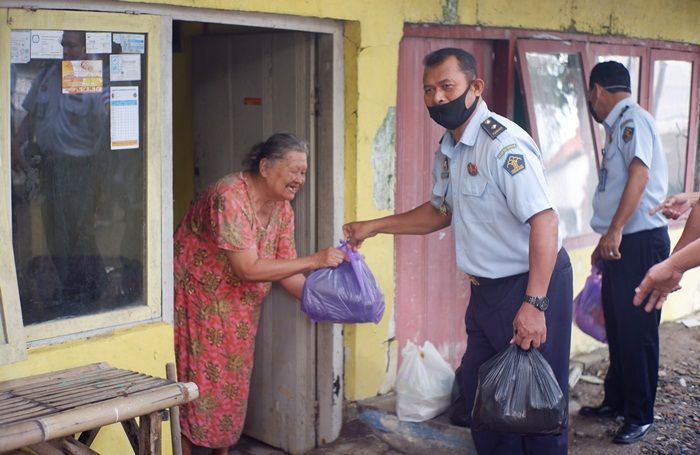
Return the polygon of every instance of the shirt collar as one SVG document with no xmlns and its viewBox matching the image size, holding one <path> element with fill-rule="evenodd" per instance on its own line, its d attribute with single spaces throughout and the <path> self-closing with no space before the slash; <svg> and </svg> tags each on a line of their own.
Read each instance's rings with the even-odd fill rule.
<svg viewBox="0 0 700 455">
<path fill-rule="evenodd" d="M 479 131 L 481 123 L 490 115 L 486 102 L 481 99 L 475 111 L 472 115 L 460 139 L 459 143 L 469 146 L 473 146 L 475 144 Z M 452 159 L 456 145 L 450 131 L 445 131 L 440 141 L 440 152 Z"/>
<path fill-rule="evenodd" d="M 612 128 L 614 124 L 622 112 L 625 107 L 629 107 L 636 104 L 631 96 L 623 99 L 619 101 L 613 108 L 604 121 L 605 127 Z"/>
<path fill-rule="evenodd" d="M 481 123 L 489 116 L 489 111 L 486 102 L 481 99 L 467 126 L 460 139 L 460 142 L 468 146 L 472 146 L 475 144 L 479 131 Z"/>
</svg>

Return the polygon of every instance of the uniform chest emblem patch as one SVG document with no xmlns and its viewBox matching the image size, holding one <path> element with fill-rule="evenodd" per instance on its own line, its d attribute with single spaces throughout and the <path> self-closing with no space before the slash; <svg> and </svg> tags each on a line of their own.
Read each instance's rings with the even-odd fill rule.
<svg viewBox="0 0 700 455">
<path fill-rule="evenodd" d="M 627 143 L 631 140 L 632 140 L 634 132 L 634 128 L 630 127 L 625 127 L 623 131 L 622 137 L 624 142 Z"/>
<path fill-rule="evenodd" d="M 469 164 L 468 162 L 467 168 L 468 174 L 472 176 L 476 176 L 478 173 L 478 169 L 476 164 L 470 162 Z"/>
<path fill-rule="evenodd" d="M 508 154 L 505 160 L 503 167 L 511 176 L 515 175 L 526 168 L 524 159 L 523 155 L 517 154 Z"/>
</svg>

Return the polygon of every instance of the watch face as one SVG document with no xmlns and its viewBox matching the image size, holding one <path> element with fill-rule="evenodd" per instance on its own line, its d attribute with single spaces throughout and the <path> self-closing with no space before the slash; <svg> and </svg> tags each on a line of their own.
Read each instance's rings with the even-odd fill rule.
<svg viewBox="0 0 700 455">
<path fill-rule="evenodd" d="M 526 301 L 542 311 L 544 311 L 548 308 L 549 304 L 549 300 L 547 296 L 542 297 L 526 296 Z"/>
</svg>

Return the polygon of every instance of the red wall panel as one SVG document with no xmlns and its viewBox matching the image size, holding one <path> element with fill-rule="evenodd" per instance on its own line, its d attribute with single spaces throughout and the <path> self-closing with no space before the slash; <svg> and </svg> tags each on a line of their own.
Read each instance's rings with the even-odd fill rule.
<svg viewBox="0 0 700 455">
<path fill-rule="evenodd" d="M 408 340 L 420 344 L 429 339 L 452 366 L 457 366 L 466 348 L 464 318 L 470 294 L 468 277 L 456 268 L 454 243 L 451 228 L 425 236 L 396 236 L 396 335 L 402 350 Z M 401 213 L 429 200 L 432 186 L 431 168 L 434 154 L 444 130 L 431 120 L 424 104 L 422 82 L 423 68 L 422 59 L 428 52 L 444 47 L 460 47 L 472 53 L 476 58 L 480 77 L 486 81 L 485 101 L 490 99 L 490 82 L 492 78 L 492 41 L 480 40 L 405 37 L 400 45 L 397 109 L 396 153 L 396 211 Z"/>
</svg>

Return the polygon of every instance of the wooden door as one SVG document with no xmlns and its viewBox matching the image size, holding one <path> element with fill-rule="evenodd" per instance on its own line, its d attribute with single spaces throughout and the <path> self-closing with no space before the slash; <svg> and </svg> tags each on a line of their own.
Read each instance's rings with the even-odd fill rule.
<svg viewBox="0 0 700 455">
<path fill-rule="evenodd" d="M 402 350 L 408 340 L 421 344 L 426 340 L 431 341 L 446 360 L 456 368 L 466 348 L 464 317 L 470 296 L 469 280 L 456 267 L 454 242 L 451 227 L 426 236 L 396 236 L 396 335 Z M 423 59 L 429 52 L 445 47 L 458 47 L 472 53 L 476 59 L 479 77 L 485 80 L 486 88 L 483 97 L 487 104 L 491 97 L 492 65 L 493 48 L 490 41 L 405 37 L 400 44 L 397 113 L 396 212 L 403 212 L 429 200 L 432 186 L 431 170 L 434 154 L 444 130 L 430 119 L 423 100 Z"/>
<path fill-rule="evenodd" d="M 315 41 L 313 35 L 299 32 L 281 32 L 243 35 L 213 35 L 196 37 L 193 44 L 193 91 L 195 144 L 196 186 L 198 190 L 227 173 L 240 168 L 240 162 L 252 145 L 263 140 L 274 132 L 291 132 L 309 141 L 311 153 L 306 185 L 293 202 L 296 221 L 295 241 L 299 255 L 306 255 L 315 249 L 315 230 L 314 105 L 313 60 Z M 315 446 L 316 360 L 315 327 L 300 310 L 296 301 L 276 285 L 264 303 L 256 344 L 255 359 L 245 433 L 269 444 L 294 453 L 305 451 Z"/>
</svg>

